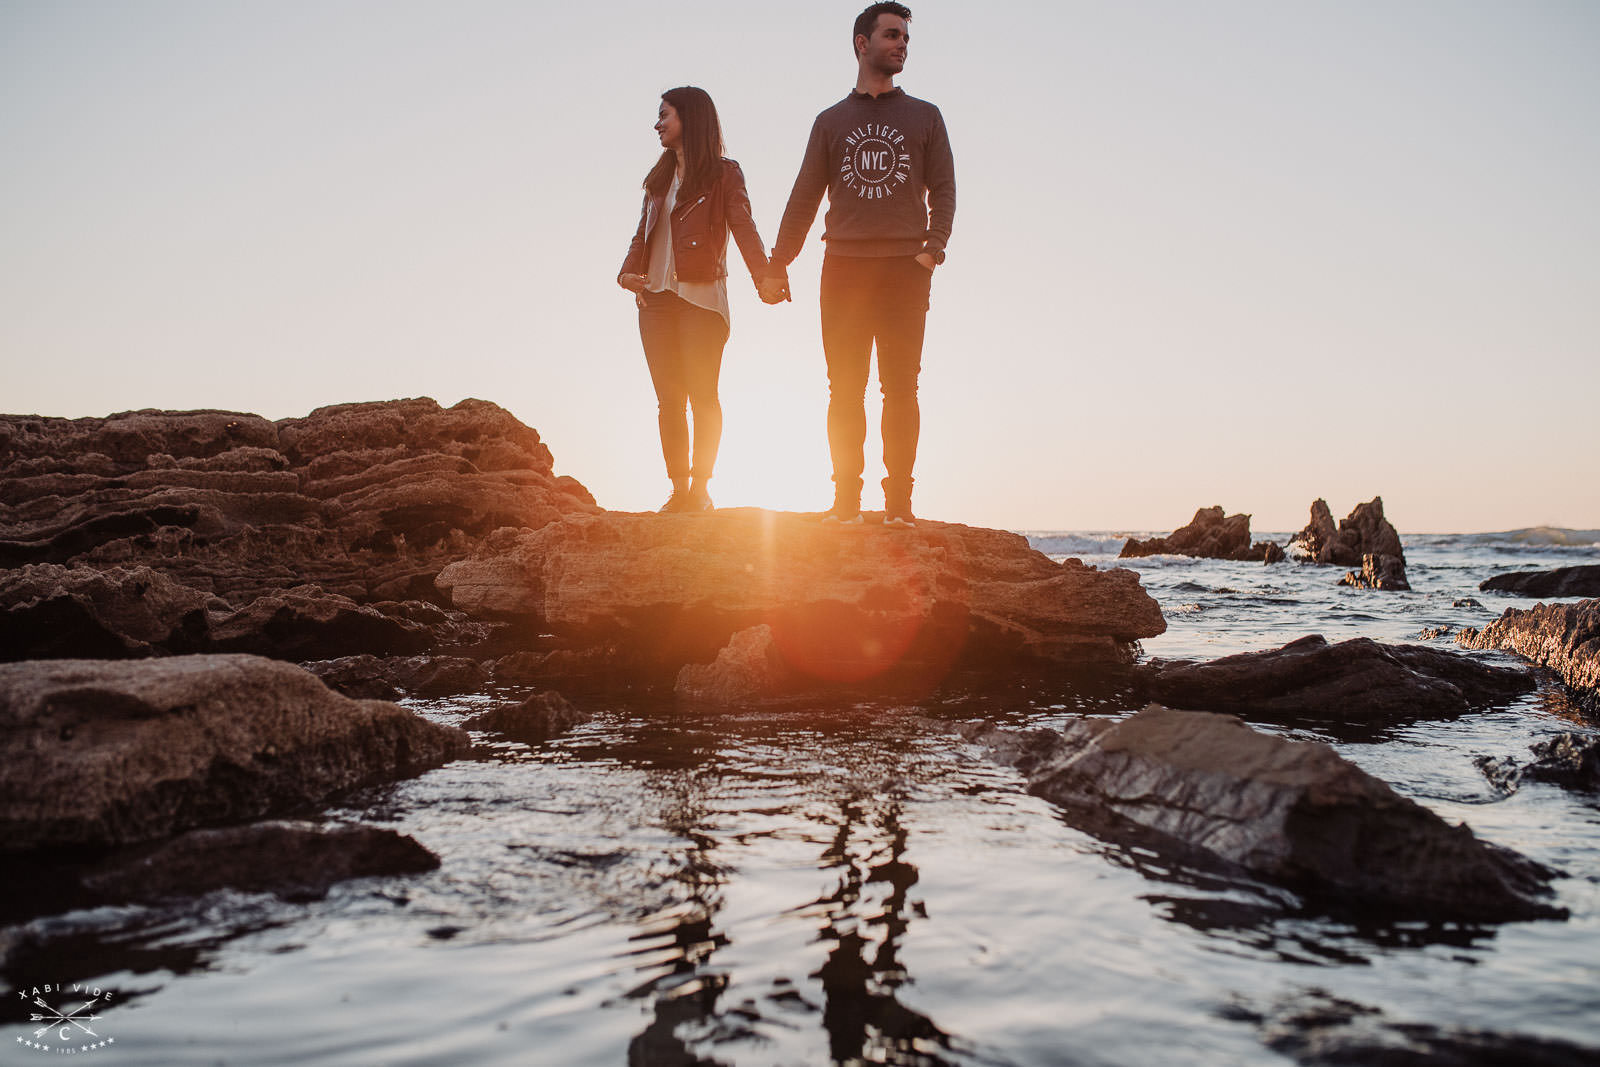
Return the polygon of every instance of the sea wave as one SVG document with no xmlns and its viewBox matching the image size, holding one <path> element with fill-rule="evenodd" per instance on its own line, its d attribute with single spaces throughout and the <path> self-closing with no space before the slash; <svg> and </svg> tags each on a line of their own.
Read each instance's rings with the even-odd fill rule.
<svg viewBox="0 0 1600 1067">
<path fill-rule="evenodd" d="M 1032 548 L 1047 555 L 1056 556 L 1116 556 L 1130 537 L 1143 537 L 1154 536 L 1149 534 L 1099 532 L 1068 532 L 1064 531 L 1032 532 L 1022 531 Z"/>
</svg>

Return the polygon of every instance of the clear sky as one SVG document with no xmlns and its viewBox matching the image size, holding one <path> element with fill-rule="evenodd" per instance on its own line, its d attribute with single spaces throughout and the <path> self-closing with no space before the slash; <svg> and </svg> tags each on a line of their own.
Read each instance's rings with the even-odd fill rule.
<svg viewBox="0 0 1600 1067">
<path fill-rule="evenodd" d="M 932 518 L 1021 529 L 1173 529 L 1204 504 L 1254 513 L 1256 529 L 1297 529 L 1319 495 L 1340 515 L 1378 493 L 1401 532 L 1600 525 L 1600 8 L 1593 0 L 1161 0 L 984 4 L 916 0 L 904 89 L 941 106 L 954 146 L 960 196 L 948 262 L 936 275 L 924 362 L 917 512 Z M 141 407 L 238 409 L 284 418 L 333 402 L 415 396 L 493 399 L 544 434 L 558 463 L 613 509 L 655 508 L 667 491 L 632 301 L 613 281 L 637 218 L 640 180 L 659 150 L 651 126 L 662 89 L 698 83 L 719 103 L 729 154 L 744 164 L 763 237 L 770 245 L 814 115 L 853 85 L 849 24 L 866 1 L 773 5 L 697 0 L 561 5 L 530 0 L 0 0 L 0 411 L 82 417 Z M 763 307 L 731 249 L 733 328 L 721 382 L 727 423 L 716 501 L 820 511 L 830 500 L 816 288 L 821 220 L 792 271 L 794 303 Z"/>
</svg>

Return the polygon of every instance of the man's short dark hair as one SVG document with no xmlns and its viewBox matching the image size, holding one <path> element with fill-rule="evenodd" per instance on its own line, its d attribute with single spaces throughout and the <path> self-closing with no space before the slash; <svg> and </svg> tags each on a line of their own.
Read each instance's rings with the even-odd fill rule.
<svg viewBox="0 0 1600 1067">
<path fill-rule="evenodd" d="M 852 54 L 855 49 L 854 43 L 856 36 L 866 36 L 870 38 L 880 14 L 891 14 L 908 21 L 912 18 L 910 9 L 903 4 L 889 0 L 872 4 L 862 11 L 855 21 L 852 34 Z"/>
</svg>

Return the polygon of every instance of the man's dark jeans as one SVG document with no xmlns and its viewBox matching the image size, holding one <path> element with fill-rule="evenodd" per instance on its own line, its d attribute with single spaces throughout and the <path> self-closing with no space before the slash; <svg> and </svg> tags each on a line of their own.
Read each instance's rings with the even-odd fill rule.
<svg viewBox="0 0 1600 1067">
<path fill-rule="evenodd" d="M 644 293 L 638 319 L 641 338 L 658 401 L 658 425 L 668 476 L 675 480 L 692 476 L 703 480 L 712 477 L 722 435 L 723 417 L 718 391 L 721 359 L 729 335 L 727 323 L 719 313 L 689 303 L 670 291 Z M 693 448 L 691 465 L 691 443 L 686 407 L 693 410 Z"/>
<path fill-rule="evenodd" d="M 866 432 L 865 397 L 873 349 L 876 342 L 879 382 L 883 397 L 881 429 L 886 496 L 910 498 L 920 425 L 917 389 L 932 273 L 912 257 L 869 258 L 827 255 L 823 264 L 820 291 L 822 331 L 830 391 L 827 425 L 836 491 L 861 493 Z"/>
</svg>

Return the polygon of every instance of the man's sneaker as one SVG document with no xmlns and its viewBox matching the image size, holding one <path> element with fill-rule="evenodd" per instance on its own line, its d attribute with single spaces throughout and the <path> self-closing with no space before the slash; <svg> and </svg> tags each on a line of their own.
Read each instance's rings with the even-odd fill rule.
<svg viewBox="0 0 1600 1067">
<path fill-rule="evenodd" d="M 705 487 L 693 487 L 684 494 L 685 502 L 680 510 L 686 512 L 709 512 L 714 510 L 714 505 Z"/>
<path fill-rule="evenodd" d="M 915 527 L 916 523 L 909 499 L 903 500 L 887 501 L 883 521 L 885 526 Z"/>
<path fill-rule="evenodd" d="M 833 507 L 823 515 L 822 522 L 829 523 L 851 525 L 858 525 L 864 522 L 860 509 L 859 498 L 840 495 L 836 495 Z"/>
</svg>

